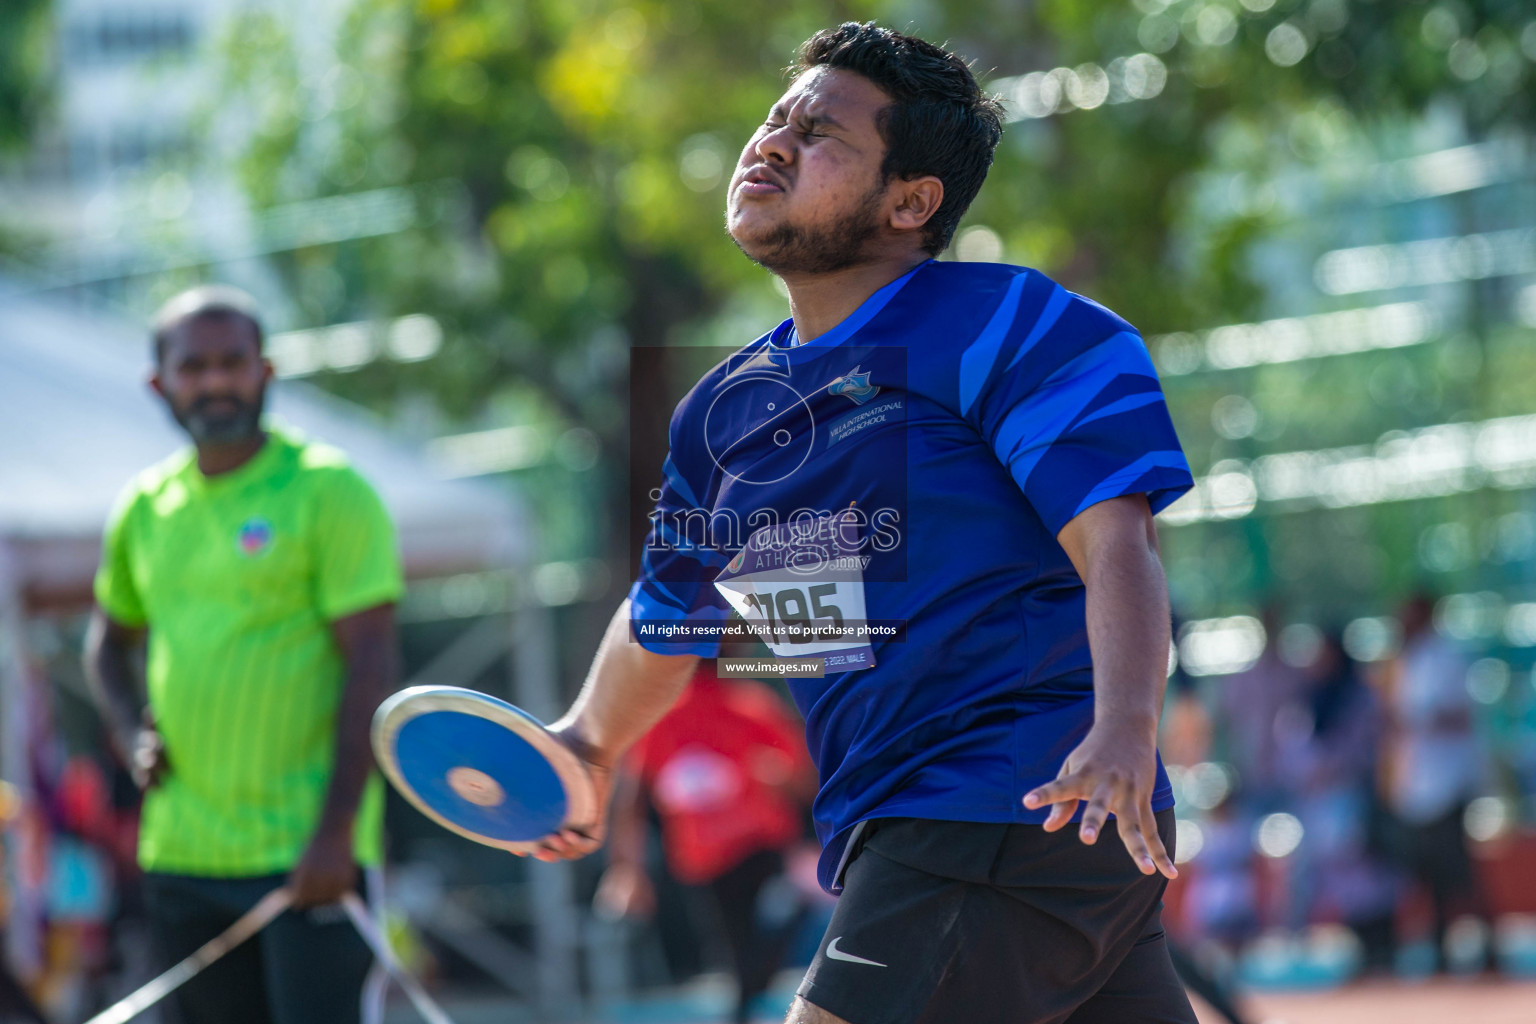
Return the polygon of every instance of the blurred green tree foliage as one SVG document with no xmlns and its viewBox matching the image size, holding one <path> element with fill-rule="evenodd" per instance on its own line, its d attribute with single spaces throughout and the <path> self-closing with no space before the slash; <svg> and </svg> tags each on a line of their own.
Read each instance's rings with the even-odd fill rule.
<svg viewBox="0 0 1536 1024">
<path fill-rule="evenodd" d="M 32 141 L 47 96 L 48 70 L 51 65 L 50 6 L 48 0 L 7 0 L 0 7 L 0 153 L 16 150 Z"/>
<path fill-rule="evenodd" d="M 357 0 L 341 35 L 339 63 L 302 80 L 286 32 L 270 12 L 251 11 L 232 35 L 232 78 L 250 96 L 258 121 L 243 176 L 257 205 L 378 186 L 451 180 L 463 184 L 458 214 L 353 253 L 303 251 L 292 259 L 297 295 L 305 299 L 304 271 L 344 262 L 346 308 L 437 311 L 456 327 L 455 358 L 415 370 L 456 415 L 471 416 L 512 372 L 537 380 L 558 404 L 602 420 L 586 365 L 617 322 L 636 343 L 664 344 L 709 321 L 743 289 L 766 296 L 765 276 L 737 255 L 720 227 L 724 183 L 742 141 L 783 86 L 781 71 L 805 35 L 844 18 L 874 18 L 948 43 L 971 56 L 984 79 L 1156 51 L 1167 67 L 1167 85 L 1156 98 L 1013 124 L 971 219 L 999 232 L 1008 258 L 1038 266 L 1123 311 L 1150 333 L 1250 314 L 1259 292 L 1239 254 L 1265 221 L 1261 212 L 1204 221 L 1192 263 L 1169 240 L 1201 202 L 1194 174 L 1217 158 L 1248 162 L 1256 175 L 1279 160 L 1319 158 L 1359 119 L 1382 118 L 1450 96 L 1475 126 L 1534 117 L 1536 88 L 1520 47 L 1530 10 L 1514 0 L 1437 5 L 1360 0 L 1150 0 L 1113 4 L 1006 0 L 961 4 L 791 2 L 766 8 L 694 2 L 538 2 L 510 5 L 481 0 Z M 333 288 L 307 299 L 316 321 L 339 313 Z"/>
<path fill-rule="evenodd" d="M 1010 124 L 988 184 L 966 222 L 992 231 L 1006 260 L 1036 266 L 1121 312 L 1149 334 L 1229 323 L 1261 312 L 1267 285 L 1248 258 L 1253 244 L 1277 228 L 1274 204 L 1257 201 L 1280 167 L 1328 164 L 1350 140 L 1434 105 L 1453 110 L 1472 139 L 1501 124 L 1536 121 L 1536 33 L 1528 5 L 1515 0 L 1215 0 L 896 2 L 791 0 L 771 6 L 673 0 L 357 0 L 341 32 L 337 64 L 306 73 L 272 12 L 248 12 L 232 35 L 231 90 L 257 117 L 242 176 L 257 205 L 359 190 L 452 182 L 453 202 L 426 202 L 416 228 L 389 237 L 295 252 L 283 263 L 305 315 L 317 323 L 359 315 L 432 312 L 449 330 L 439 358 L 405 368 L 380 364 L 329 383 L 350 396 L 380 406 L 425 391 L 453 423 L 493 425 L 530 415 L 586 424 L 612 445 L 626 436 L 621 393 L 627 345 L 741 344 L 783 314 L 768 277 L 738 254 L 721 228 L 723 190 L 741 145 L 783 87 L 782 71 L 805 36 L 844 19 L 872 19 L 940 41 L 971 57 L 984 81 L 1075 67 L 1080 85 L 1138 53 L 1156 55 L 1138 83 L 1150 98 L 1120 102 L 1067 95 L 1050 115 Z M 636 421 L 643 467 L 657 465 L 666 410 L 659 401 Z M 1220 388 L 1182 390 L 1203 420 Z M 661 393 L 667 380 L 636 380 L 637 394 Z"/>
</svg>

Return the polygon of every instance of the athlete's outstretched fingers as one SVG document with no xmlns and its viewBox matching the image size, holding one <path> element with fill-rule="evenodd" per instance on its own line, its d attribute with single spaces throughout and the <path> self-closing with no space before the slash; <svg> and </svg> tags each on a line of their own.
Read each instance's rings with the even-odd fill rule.
<svg viewBox="0 0 1536 1024">
<path fill-rule="evenodd" d="M 1142 873 L 1148 875 L 1153 874 L 1156 870 L 1153 859 L 1141 826 L 1135 816 L 1131 812 L 1116 816 L 1117 830 L 1122 842 Z"/>
<path fill-rule="evenodd" d="M 1078 779 L 1063 766 L 1061 773 L 1056 780 L 1038 787 L 1026 794 L 1022 801 L 1028 809 L 1035 809 L 1050 804 L 1052 809 L 1043 825 L 1045 831 L 1054 832 L 1068 823 L 1076 810 L 1080 799 L 1088 796 Z"/>
<path fill-rule="evenodd" d="M 1080 839 L 1086 844 L 1091 845 L 1095 843 L 1109 813 L 1110 805 L 1114 795 L 1110 785 L 1106 783 L 1096 788 L 1083 815 L 1079 831 Z"/>
<path fill-rule="evenodd" d="M 1178 871 L 1159 833 L 1155 816 L 1148 803 L 1142 806 L 1142 831 L 1147 841 L 1152 859 L 1157 870 L 1170 880 L 1178 877 Z"/>
<path fill-rule="evenodd" d="M 1081 782 L 1064 765 L 1061 772 L 1055 780 L 1037 787 L 1024 796 L 1023 801 L 1026 808 L 1035 809 L 1050 804 L 1057 804 L 1064 801 L 1086 798 L 1088 794 L 1083 790 Z"/>
<path fill-rule="evenodd" d="M 1065 826 L 1071 819 L 1080 803 L 1078 799 L 1073 798 L 1059 801 L 1053 805 L 1047 819 L 1043 824 L 1044 831 L 1054 832 Z"/>
</svg>

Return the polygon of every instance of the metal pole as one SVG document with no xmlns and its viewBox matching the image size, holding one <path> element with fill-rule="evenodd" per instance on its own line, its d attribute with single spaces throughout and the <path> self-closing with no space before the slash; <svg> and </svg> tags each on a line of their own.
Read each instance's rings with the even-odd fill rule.
<svg viewBox="0 0 1536 1024">
<path fill-rule="evenodd" d="M 26 652 L 25 610 L 16 558 L 10 545 L 0 537 L 0 779 L 13 786 L 23 808 L 30 808 L 33 802 L 28 766 L 27 714 L 29 674 Z M 7 941 L 4 953 L 10 963 L 30 975 L 41 969 L 41 937 L 36 933 L 37 909 L 43 896 L 32 883 L 10 830 L 6 830 L 7 856 L 3 857 L 14 884 L 14 906 L 6 932 Z"/>
<path fill-rule="evenodd" d="M 580 917 L 574 904 L 574 869 L 570 863 L 545 863 L 528 860 L 528 880 L 536 960 L 539 969 L 538 990 L 540 1007 L 547 1013 L 570 1014 L 578 1008 L 579 990 L 577 973 L 580 936 Z M 528 596 L 515 610 L 512 617 L 512 667 L 514 702 L 543 721 L 550 722 L 562 713 L 551 611 Z"/>
</svg>

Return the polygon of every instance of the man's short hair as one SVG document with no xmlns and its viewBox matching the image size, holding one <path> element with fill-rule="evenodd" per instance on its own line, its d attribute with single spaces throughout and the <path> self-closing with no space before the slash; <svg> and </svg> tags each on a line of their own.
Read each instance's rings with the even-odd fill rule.
<svg viewBox="0 0 1536 1024">
<path fill-rule="evenodd" d="M 1002 131 L 1000 101 L 983 93 L 965 60 L 936 45 L 871 23 L 848 22 L 816 34 L 802 45 L 792 71 L 797 74 L 821 66 L 851 71 L 867 78 L 894 100 L 877 118 L 877 126 L 887 147 L 881 170 L 884 181 L 933 175 L 942 181 L 945 193 L 940 206 L 923 228 L 923 248 L 932 256 L 946 249 L 961 219 L 984 182 Z"/>
<path fill-rule="evenodd" d="M 247 321 L 254 331 L 258 354 L 263 350 L 264 334 L 254 298 L 241 289 L 225 285 L 202 285 L 179 293 L 162 305 L 152 320 L 153 355 L 157 366 L 162 365 L 170 333 L 177 327 L 193 320 L 207 318 L 231 318 Z"/>
</svg>

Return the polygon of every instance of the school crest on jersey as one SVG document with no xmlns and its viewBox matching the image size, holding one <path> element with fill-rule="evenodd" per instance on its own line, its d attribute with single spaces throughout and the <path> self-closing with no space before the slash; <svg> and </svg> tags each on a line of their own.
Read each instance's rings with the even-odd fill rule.
<svg viewBox="0 0 1536 1024">
<path fill-rule="evenodd" d="M 845 396 L 858 405 L 862 405 L 879 392 L 880 388 L 869 383 L 870 373 L 857 366 L 849 373 L 836 379 L 826 388 L 829 394 Z"/>
<path fill-rule="evenodd" d="M 240 525 L 236 534 L 236 542 L 241 553 L 250 559 L 263 555 L 271 546 L 274 533 L 272 525 L 265 517 L 253 516 Z"/>
</svg>

